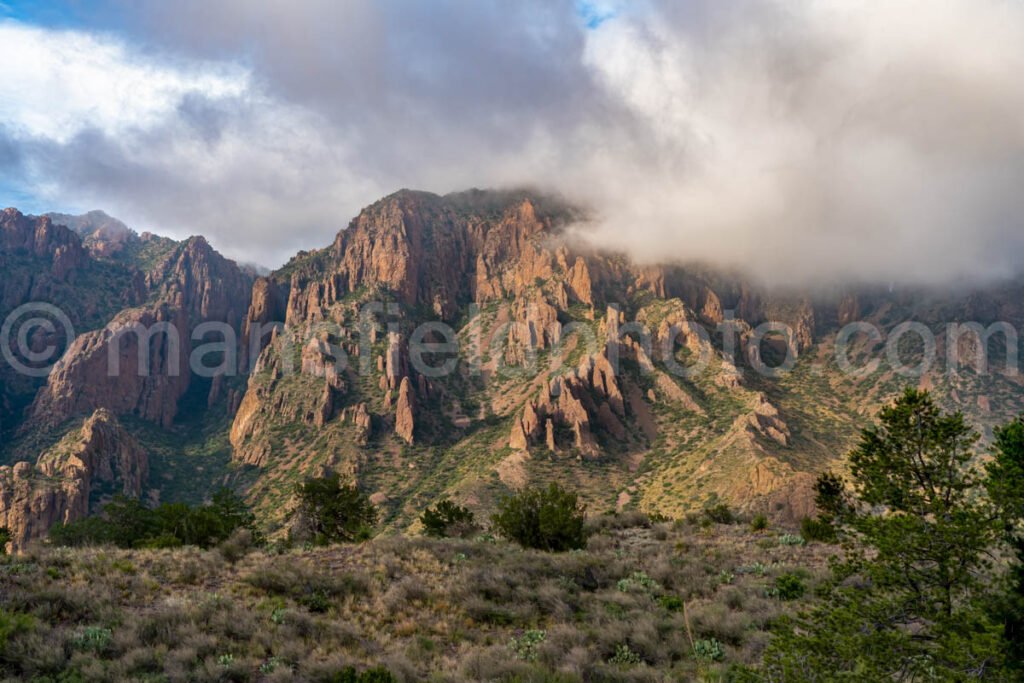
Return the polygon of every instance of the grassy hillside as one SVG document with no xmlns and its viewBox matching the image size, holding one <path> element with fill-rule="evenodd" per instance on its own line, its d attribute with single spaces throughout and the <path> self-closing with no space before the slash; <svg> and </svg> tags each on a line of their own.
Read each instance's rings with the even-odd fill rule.
<svg viewBox="0 0 1024 683">
<path fill-rule="evenodd" d="M 215 550 L 38 549 L 20 558 L 0 558 L 0 672 L 9 677 L 42 681 L 178 681 L 335 680 L 344 667 L 385 667 L 398 681 L 581 681 L 719 680 L 732 664 L 757 662 L 768 637 L 767 630 L 779 615 L 797 610 L 807 601 L 776 590 L 779 576 L 796 576 L 811 596 L 833 546 L 793 544 L 798 538 L 773 529 L 753 533 L 746 525 L 713 524 L 705 520 L 654 523 L 638 513 L 591 519 L 592 535 L 586 550 L 562 554 L 531 552 L 484 536 L 476 540 L 439 540 L 402 536 L 382 537 L 361 545 L 271 551 L 250 549 L 238 538 Z"/>
</svg>

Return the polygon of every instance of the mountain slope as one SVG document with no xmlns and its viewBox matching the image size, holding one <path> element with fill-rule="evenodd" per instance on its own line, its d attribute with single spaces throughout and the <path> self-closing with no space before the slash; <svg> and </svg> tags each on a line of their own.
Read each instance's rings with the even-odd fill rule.
<svg viewBox="0 0 1024 683">
<path fill-rule="evenodd" d="M 837 466 L 873 410 L 908 383 L 932 387 L 947 407 L 963 409 L 988 437 L 991 427 L 1024 410 L 1021 379 L 998 368 L 1010 358 L 1001 337 L 950 339 L 949 322 L 1024 323 L 1024 289 L 1018 281 L 982 289 L 916 291 L 866 287 L 825 293 L 767 291 L 739 275 L 692 264 L 643 265 L 587 247 L 566 230 L 586 212 L 534 191 L 472 191 L 443 196 L 403 190 L 366 207 L 325 249 L 297 254 L 285 267 L 255 281 L 197 237 L 181 243 L 128 233 L 120 250 L 85 249 L 76 235 L 43 219 L 5 213 L 12 237 L 0 258 L 31 259 L 34 287 L 5 297 L 8 308 L 32 295 L 83 302 L 78 310 L 91 311 L 80 273 L 115 273 L 104 282 L 128 284 L 123 299 L 107 297 L 36 394 L 23 422 L 11 405 L 4 409 L 4 420 L 19 433 L 5 459 L 34 461 L 95 410 L 109 411 L 149 456 L 151 473 L 139 492 L 149 499 L 200 501 L 222 483 L 242 489 L 272 532 L 287 533 L 296 482 L 327 470 L 338 470 L 371 493 L 389 529 L 413 526 L 424 506 L 449 495 L 486 514 L 500 494 L 533 483 L 557 480 L 580 491 L 593 510 L 638 508 L 674 517 L 720 502 L 793 522 L 812 511 L 811 483 L 818 471 Z M 858 373 L 844 368 L 836 354 L 845 326 L 856 321 L 873 326 L 884 339 L 912 320 L 935 337 L 935 367 L 922 377 L 897 373 L 880 341 L 855 333 L 843 348 Z M 224 323 L 237 337 L 238 375 L 206 377 L 168 372 L 176 363 L 185 369 L 194 345 L 190 333 L 203 322 Z M 118 341 L 122 375 L 109 377 L 105 367 L 118 329 L 165 322 L 181 332 L 179 349 L 153 341 L 146 372 L 137 372 L 138 340 Z M 912 333 L 892 349 L 901 363 L 911 367 L 931 351 Z M 94 221 L 78 225 L 87 241 L 104 230 Z M 984 347 L 997 369 L 982 368 L 974 354 Z M 788 373 L 770 371 L 788 357 L 794 362 Z"/>
<path fill-rule="evenodd" d="M 303 476 L 335 468 L 371 490 L 392 525 L 407 526 L 430 501 L 448 494 L 486 511 L 498 494 L 530 482 L 558 480 L 578 488 L 599 509 L 629 506 L 675 516 L 720 501 L 792 520 L 812 512 L 812 477 L 840 460 L 873 407 L 910 381 L 883 367 L 866 379 L 855 380 L 839 368 L 832 352 L 841 325 L 862 318 L 887 331 L 906 319 L 921 319 L 941 333 L 943 320 L 968 320 L 969 307 L 954 311 L 957 300 L 990 305 L 1020 322 L 1019 310 L 998 300 L 1009 292 L 933 296 L 946 307 L 921 305 L 920 293 L 841 292 L 831 296 L 779 295 L 732 276 L 697 267 L 637 266 L 620 255 L 595 252 L 566 240 L 562 228 L 581 213 L 550 198 L 530 193 L 463 193 L 443 197 L 403 190 L 367 208 L 325 250 L 303 254 L 256 285 L 249 315 L 250 326 L 284 318 L 287 327 L 265 337 L 231 433 L 235 460 L 262 469 L 249 495 L 268 520 L 285 528 L 293 485 Z M 951 403 L 965 407 L 985 427 L 1024 408 L 1019 384 L 1013 379 L 970 371 L 925 378 Z M 433 319 L 453 325 L 463 350 L 455 371 L 439 377 L 409 365 L 410 334 L 420 324 Z M 793 371 L 774 379 L 753 371 L 755 362 L 790 351 L 797 358 Z M 788 337 L 768 335 L 758 346 L 755 328 L 765 321 L 782 321 L 792 330 Z M 975 411 L 978 396 L 991 392 L 1001 395 L 1001 406 Z M 683 379 L 678 371 L 700 358 L 710 359 L 703 370 Z M 376 302 L 372 326 L 359 316 Z M 637 322 L 650 332 L 646 339 L 626 324 Z M 737 347 L 733 358 L 724 354 L 727 344 Z"/>
</svg>

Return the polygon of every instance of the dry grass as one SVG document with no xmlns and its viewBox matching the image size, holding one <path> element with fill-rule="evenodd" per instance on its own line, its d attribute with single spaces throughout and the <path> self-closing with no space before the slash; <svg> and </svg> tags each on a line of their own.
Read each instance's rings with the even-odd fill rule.
<svg viewBox="0 0 1024 683">
<path fill-rule="evenodd" d="M 490 540 L 434 540 L 421 537 L 384 537 L 364 544 L 307 550 L 227 552 L 189 549 L 149 551 L 38 549 L 23 557 L 0 560 L 0 673 L 15 680 L 226 680 L 330 680 L 341 668 L 385 666 L 397 680 L 514 680 L 527 681 L 622 680 L 718 680 L 731 664 L 756 662 L 767 640 L 767 629 L 779 614 L 799 608 L 808 598 L 787 603 L 769 595 L 775 576 L 798 569 L 805 571 L 810 596 L 833 547 L 781 545 L 772 533 L 753 533 L 744 526 L 655 523 L 637 515 L 595 520 L 588 550 L 549 555 Z M 717 639 L 725 656 L 719 662 L 695 657 L 686 622 L 695 640 Z M 5 635 L 3 615 L 29 615 L 28 625 Z"/>
</svg>

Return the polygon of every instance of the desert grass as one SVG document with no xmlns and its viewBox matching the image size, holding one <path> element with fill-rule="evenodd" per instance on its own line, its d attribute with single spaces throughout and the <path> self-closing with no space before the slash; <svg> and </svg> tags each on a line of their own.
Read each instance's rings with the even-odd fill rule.
<svg viewBox="0 0 1024 683">
<path fill-rule="evenodd" d="M 749 525 L 654 521 L 632 513 L 590 520 L 592 534 L 585 550 L 556 554 L 525 550 L 485 535 L 473 540 L 398 536 L 381 537 L 361 544 L 314 548 L 252 548 L 240 537 L 217 549 L 140 550 L 35 548 L 21 557 L 0 558 L 0 676 L 8 680 L 67 681 L 337 681 L 346 667 L 364 670 L 384 666 L 397 681 L 619 681 L 722 680 L 732 665 L 757 663 L 777 617 L 805 607 L 824 576 L 833 545 L 788 543 L 778 531 L 752 531 Z M 782 575 L 795 575 L 808 587 L 802 598 L 782 599 L 773 588 Z"/>
</svg>

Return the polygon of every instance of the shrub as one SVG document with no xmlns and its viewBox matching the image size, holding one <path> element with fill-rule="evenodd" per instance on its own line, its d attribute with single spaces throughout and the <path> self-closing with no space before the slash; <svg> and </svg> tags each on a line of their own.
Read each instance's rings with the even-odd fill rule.
<svg viewBox="0 0 1024 683">
<path fill-rule="evenodd" d="M 6 555 L 6 547 L 11 539 L 11 535 L 8 528 L 4 527 L 0 527 L 0 555 Z"/>
<path fill-rule="evenodd" d="M 673 612 L 678 612 L 683 610 L 684 604 L 683 600 L 679 597 L 674 595 L 666 595 L 661 597 L 658 601 L 661 606 L 668 611 Z"/>
<path fill-rule="evenodd" d="M 0 651 L 4 648 L 10 638 L 30 631 L 35 627 L 36 621 L 31 615 L 14 612 L 10 612 L 0 608 Z"/>
<path fill-rule="evenodd" d="M 525 547 L 556 552 L 583 548 L 586 543 L 585 518 L 585 506 L 579 503 L 577 495 L 566 490 L 552 482 L 548 487 L 528 489 L 518 494 L 503 498 L 498 505 L 498 511 L 491 519 L 493 525 L 501 535 Z"/>
<path fill-rule="evenodd" d="M 752 520 L 750 526 L 752 531 L 756 532 L 766 530 L 768 527 L 768 520 L 766 516 L 762 514 L 757 514 Z"/>
<path fill-rule="evenodd" d="M 459 505 L 448 499 L 439 502 L 435 507 L 426 509 L 420 518 L 426 535 L 439 538 L 446 537 L 468 537 L 478 530 L 473 513 L 468 508 Z"/>
<path fill-rule="evenodd" d="M 804 595 L 806 591 L 806 586 L 800 577 L 794 574 L 788 573 L 776 577 L 773 594 L 781 600 L 787 601 L 798 599 Z"/>
<path fill-rule="evenodd" d="M 779 545 L 794 546 L 801 546 L 805 544 L 805 540 L 801 535 L 787 534 L 783 534 L 778 539 Z"/>
<path fill-rule="evenodd" d="M 736 519 L 734 514 L 726 504 L 721 503 L 705 509 L 703 512 L 704 518 L 711 522 L 721 524 L 731 524 L 735 523 Z"/>
<path fill-rule="evenodd" d="M 298 513 L 298 529 L 301 535 L 306 536 L 315 543 L 323 545 L 336 542 L 352 542 L 369 538 L 377 518 L 377 511 L 367 496 L 356 487 L 343 485 L 337 472 L 322 477 L 308 479 L 297 487 L 299 502 Z"/>
<path fill-rule="evenodd" d="M 653 593 L 660 590 L 661 586 L 644 572 L 639 571 L 633 573 L 628 577 L 622 579 L 617 582 L 617 587 L 620 592 L 636 592 Z"/>
<path fill-rule="evenodd" d="M 124 548 L 170 548 L 188 545 L 209 548 L 228 539 L 236 530 L 247 529 L 256 543 L 261 542 L 262 538 L 256 528 L 255 517 L 238 495 L 224 487 L 215 493 L 210 504 L 198 507 L 191 507 L 182 503 L 166 503 L 151 509 L 137 500 L 117 496 L 103 508 L 102 516 L 94 516 L 72 523 L 54 525 L 48 535 L 50 543 L 59 546 L 72 547 L 111 544 Z"/>
<path fill-rule="evenodd" d="M 805 540 L 827 543 L 835 543 L 837 540 L 837 533 L 835 528 L 830 521 L 823 519 L 817 519 L 806 517 L 801 522 L 801 535 Z"/>
</svg>

